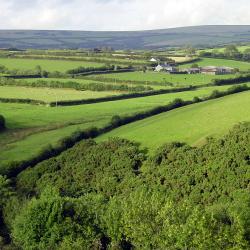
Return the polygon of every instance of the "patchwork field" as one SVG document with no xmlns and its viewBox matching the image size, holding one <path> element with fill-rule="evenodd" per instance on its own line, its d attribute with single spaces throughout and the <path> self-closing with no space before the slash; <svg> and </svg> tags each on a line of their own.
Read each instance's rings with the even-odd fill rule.
<svg viewBox="0 0 250 250">
<path fill-rule="evenodd" d="M 145 81 L 149 83 L 147 84 L 154 83 L 158 83 L 167 85 L 169 82 L 179 86 L 194 85 L 192 86 L 211 83 L 213 79 L 225 79 L 234 77 L 236 75 L 221 75 L 215 76 L 211 75 L 195 74 L 170 74 L 162 72 L 145 72 L 147 73 L 139 72 L 127 72 L 129 73 L 125 73 L 111 74 L 101 75 L 101 77 L 105 78 L 106 79 L 110 79 L 111 81 L 115 81 L 115 79 L 119 80 L 128 81 Z M 94 76 L 90 77 L 93 79 L 100 79 L 100 74 L 99 76 Z"/>
<path fill-rule="evenodd" d="M 4 65 L 5 66 L 9 69 L 11 70 L 15 69 L 22 70 L 30 70 L 35 69 L 36 65 L 40 65 L 43 70 L 52 71 L 57 71 L 64 72 L 70 69 L 76 68 L 81 66 L 84 67 L 95 67 L 102 66 L 105 64 L 99 63 L 90 62 L 76 61 L 54 60 L 38 59 L 27 59 L 7 58 L 0 58 L 0 65 Z"/>
<path fill-rule="evenodd" d="M 181 98 L 184 100 L 190 100 L 197 96 L 201 97 L 209 95 L 214 89 L 221 90 L 225 90 L 229 86 L 213 87 L 199 89 L 199 90 L 168 94 L 139 98 L 108 102 L 76 106 L 52 108 L 41 106 L 24 104 L 0 103 L 1 114 L 6 118 L 8 131 L 0 134 L 0 164 L 15 160 L 23 160 L 35 155 L 45 146 L 49 144 L 55 145 L 59 139 L 69 135 L 76 130 L 94 126 L 99 127 L 109 122 L 114 115 L 123 116 L 150 109 L 158 106 L 165 105 L 177 98 Z"/>
<path fill-rule="evenodd" d="M 199 145 L 205 142 L 206 137 L 211 136 L 220 136 L 224 134 L 237 123 L 246 121 L 250 121 L 250 109 L 245 107 L 250 107 L 250 92 L 248 92 L 236 94 L 218 99 L 181 108 L 165 113 L 123 126 L 99 137 L 97 140 L 100 141 L 104 140 L 110 137 L 119 137 L 140 142 L 143 147 L 147 147 L 151 150 L 153 150 L 164 143 L 175 141 L 180 141 L 195 145 Z"/>
</svg>

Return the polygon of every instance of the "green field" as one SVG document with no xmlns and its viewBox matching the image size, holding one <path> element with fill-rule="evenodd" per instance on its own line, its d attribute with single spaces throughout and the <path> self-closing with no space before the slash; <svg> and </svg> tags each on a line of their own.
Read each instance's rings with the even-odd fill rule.
<svg viewBox="0 0 250 250">
<path fill-rule="evenodd" d="M 150 109 L 161 105 L 165 105 L 176 98 L 181 98 L 184 100 L 190 100 L 195 96 L 205 96 L 210 94 L 214 89 L 225 90 L 229 86 L 213 87 L 198 89 L 200 90 L 168 94 L 139 98 L 108 102 L 75 106 L 51 108 L 43 106 L 37 106 L 25 104 L 0 103 L 1 114 L 6 118 L 8 130 L 0 135 L 0 163 L 6 163 L 13 160 L 23 160 L 37 154 L 42 148 L 50 143 L 55 145 L 59 139 L 69 135 L 75 130 L 93 126 L 98 127 L 102 126 L 110 121 L 113 115 L 118 115 L 123 116 Z"/>
<path fill-rule="evenodd" d="M 49 82 L 53 81 L 66 82 L 70 81 L 71 82 L 75 82 L 79 83 L 84 86 L 84 85 L 94 83 L 99 83 L 115 85 L 122 85 L 126 84 L 124 83 L 115 82 L 112 78 L 110 82 L 106 82 L 100 81 L 95 80 L 95 77 L 87 77 L 86 79 L 82 78 L 77 79 L 73 78 L 51 78 L 33 79 L 24 79 L 26 80 L 21 79 L 16 81 L 16 82 L 20 81 L 20 82 L 24 81 L 30 83 L 36 82 L 39 81 L 44 81 Z M 169 86 L 164 86 L 152 85 L 148 84 L 148 87 L 150 87 L 156 90 L 170 88 Z M 132 83 L 133 87 L 134 86 L 139 84 L 134 84 Z M 130 86 L 130 83 L 129 84 Z"/>
<path fill-rule="evenodd" d="M 241 71 L 246 71 L 250 70 L 250 63 L 246 62 L 232 60 L 224 59 L 205 58 L 202 58 L 201 61 L 199 61 L 196 63 L 200 66 L 225 66 L 234 68 L 238 68 Z M 191 63 L 187 64 L 181 65 L 181 68 L 185 68 L 189 67 L 194 63 Z"/>
<path fill-rule="evenodd" d="M 208 52 L 212 52 L 216 50 L 217 51 L 221 53 L 222 53 L 226 50 L 224 49 L 226 48 L 222 47 L 215 48 L 217 47 L 210 49 L 203 49 L 198 51 L 202 52 L 200 51 Z M 237 48 L 240 52 L 244 52 L 245 50 L 250 48 L 250 45 L 246 45 L 242 46 L 236 46 Z"/>
<path fill-rule="evenodd" d="M 166 142 L 179 141 L 185 142 L 194 145 L 199 145 L 203 143 L 208 136 L 220 136 L 228 131 L 235 124 L 246 121 L 250 121 L 250 109 L 245 107 L 250 107 L 250 91 L 228 96 L 218 99 L 192 105 L 161 114 L 136 122 L 121 127 L 99 137 L 98 141 L 104 140 L 110 137 L 120 137 L 139 142 L 144 146 L 149 148 L 152 150 Z"/>
<path fill-rule="evenodd" d="M 145 72 L 147 73 L 139 72 L 130 72 L 126 73 L 111 74 L 103 75 L 100 76 L 111 80 L 112 81 L 116 80 L 114 79 L 126 81 L 148 81 L 148 84 L 153 83 L 159 83 L 163 84 L 169 82 L 173 83 L 179 86 L 190 85 L 199 85 L 211 83 L 213 79 L 225 79 L 234 77 L 236 75 L 221 75 L 215 76 L 211 75 L 193 74 L 171 74 L 160 72 Z M 90 78 L 95 79 L 101 77 L 99 76 L 93 76 Z"/>
<path fill-rule="evenodd" d="M 39 88 L 27 87 L 5 86 L 0 86 L 0 98 L 10 98 L 29 99 L 43 101 L 50 103 L 49 102 L 69 100 L 75 100 L 90 99 L 110 96 L 117 95 L 121 94 L 121 92 L 107 91 L 100 91 L 102 92 L 94 91 L 79 91 L 71 89 L 48 88 Z"/>
<path fill-rule="evenodd" d="M 81 66 L 84 67 L 94 67 L 103 66 L 103 64 L 99 63 L 88 62 L 78 61 L 72 61 L 58 60 L 28 59 L 7 58 L 0 58 L 0 65 L 4 65 L 5 66 L 9 69 L 11 70 L 15 69 L 22 70 L 34 70 L 37 65 L 40 65 L 42 69 L 50 72 L 53 71 L 57 71 L 64 72 L 70 69 L 76 68 Z"/>
</svg>

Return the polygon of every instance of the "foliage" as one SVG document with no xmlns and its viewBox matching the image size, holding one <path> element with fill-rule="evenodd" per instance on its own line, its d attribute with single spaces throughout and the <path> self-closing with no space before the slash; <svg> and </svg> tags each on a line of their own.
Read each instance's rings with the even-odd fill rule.
<svg viewBox="0 0 250 250">
<path fill-rule="evenodd" d="M 16 245 L 25 249 L 132 249 L 248 249 L 250 245 L 249 231 L 250 227 L 250 203 L 248 186 L 249 182 L 250 124 L 240 124 L 222 139 L 210 139 L 207 144 L 200 148 L 194 148 L 182 143 L 165 144 L 152 155 L 146 158 L 145 152 L 140 150 L 137 144 L 121 139 L 114 139 L 98 144 L 93 141 L 82 142 L 57 157 L 44 162 L 22 172 L 17 178 L 17 189 L 19 197 L 36 197 L 25 203 L 16 217 L 12 219 L 12 236 Z"/>
<path fill-rule="evenodd" d="M 1 114 L 0 117 L 0 131 L 4 130 L 6 127 L 5 123 L 5 119 Z"/>
</svg>

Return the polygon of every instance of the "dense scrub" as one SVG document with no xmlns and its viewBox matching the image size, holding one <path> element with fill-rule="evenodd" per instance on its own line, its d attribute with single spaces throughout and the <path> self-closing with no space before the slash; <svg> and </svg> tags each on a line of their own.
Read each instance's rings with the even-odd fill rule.
<svg viewBox="0 0 250 250">
<path fill-rule="evenodd" d="M 6 224 L 11 232 L 12 244 L 23 249 L 183 249 L 250 249 L 250 198 L 249 194 L 250 138 L 250 124 L 239 124 L 228 135 L 221 139 L 209 139 L 206 145 L 200 148 L 194 148 L 182 143 L 172 143 L 163 145 L 150 157 L 135 143 L 122 139 L 114 139 L 98 144 L 91 140 L 81 142 L 59 156 L 43 162 L 34 167 L 25 170 L 16 178 L 16 194 L 9 195 L 9 189 L 5 179 L 0 187 L 4 186 L 4 194 L 8 193 L 8 200 L 4 199 L 2 203 L 3 217 Z"/>
</svg>

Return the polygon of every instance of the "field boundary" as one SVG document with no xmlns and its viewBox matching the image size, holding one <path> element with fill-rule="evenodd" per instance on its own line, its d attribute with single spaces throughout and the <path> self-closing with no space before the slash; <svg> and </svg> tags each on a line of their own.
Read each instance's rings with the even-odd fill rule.
<svg viewBox="0 0 250 250">
<path fill-rule="evenodd" d="M 114 115 L 110 122 L 105 126 L 101 128 L 97 128 L 93 127 L 82 131 L 75 132 L 70 136 L 63 138 L 59 140 L 58 145 L 54 147 L 50 146 L 43 150 L 37 155 L 29 159 L 22 161 L 16 161 L 3 165 L 0 171 L 0 174 L 5 175 L 10 178 L 15 177 L 24 170 L 29 167 L 33 167 L 41 162 L 57 156 L 68 149 L 72 148 L 75 144 L 82 140 L 87 139 L 91 139 L 111 131 L 119 127 L 147 118 L 182 107 L 215 99 L 238 93 L 248 91 L 250 90 L 250 87 L 243 85 L 234 86 L 225 91 L 221 91 L 214 90 L 209 96 L 202 98 L 194 97 L 193 100 L 184 101 L 181 99 L 176 99 L 168 104 L 163 106 L 159 106 L 149 110 L 142 112 L 133 114 L 129 116 L 120 117 Z"/>
<path fill-rule="evenodd" d="M 198 88 L 196 87 L 184 87 L 186 88 L 166 89 L 143 92 L 137 92 L 126 94 L 116 95 L 104 97 L 90 99 L 70 100 L 62 101 L 48 102 L 32 99 L 26 98 L 28 99 L 16 98 L 0 98 L 0 102 L 5 103 L 18 103 L 23 104 L 40 105 L 44 105 L 52 107 L 61 106 L 73 106 L 78 105 L 91 104 L 103 102 L 117 101 L 122 100 L 152 96 L 164 94 L 173 93 L 183 92 L 195 90 Z"/>
</svg>

